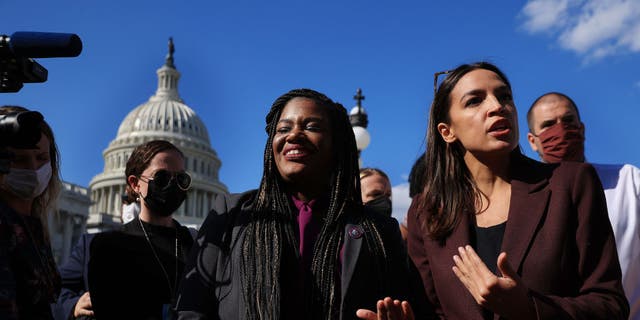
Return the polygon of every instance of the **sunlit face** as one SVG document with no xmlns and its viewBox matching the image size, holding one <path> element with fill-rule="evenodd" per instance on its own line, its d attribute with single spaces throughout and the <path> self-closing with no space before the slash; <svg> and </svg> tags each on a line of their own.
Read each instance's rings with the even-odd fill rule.
<svg viewBox="0 0 640 320">
<path fill-rule="evenodd" d="M 391 187 L 390 183 L 388 179 L 378 174 L 373 174 L 360 179 L 361 185 L 362 202 L 365 203 L 380 197 L 391 197 Z"/>
<path fill-rule="evenodd" d="M 140 199 L 142 200 L 147 196 L 148 190 L 148 179 L 153 177 L 157 171 L 164 170 L 174 174 L 185 171 L 184 159 L 180 153 L 175 150 L 167 150 L 156 154 L 152 159 L 148 167 L 143 171 L 141 175 L 144 179 L 140 179 L 136 176 L 132 175 L 127 178 L 128 182 L 133 190 L 140 195 Z M 144 201 L 141 201 L 141 206 L 146 207 Z"/>
<path fill-rule="evenodd" d="M 518 140 L 517 116 L 511 91 L 505 82 L 494 72 L 483 69 L 477 69 L 466 74 L 460 79 L 450 94 L 449 123 L 439 123 L 437 127 L 443 139 L 448 143 L 460 142 L 466 151 L 477 156 L 485 154 L 507 153 L 511 151 L 517 146 Z"/>
<path fill-rule="evenodd" d="M 13 153 L 14 157 L 10 166 L 11 168 L 20 169 L 37 170 L 47 163 L 51 160 L 50 147 L 50 140 L 42 133 L 39 141 L 36 145 L 37 149 L 19 149 L 8 146 L 7 150 Z"/>
<path fill-rule="evenodd" d="M 581 129 L 582 134 L 584 135 L 584 127 L 575 109 L 567 99 L 561 96 L 554 95 L 549 95 L 539 100 L 535 105 L 531 112 L 531 125 L 530 132 L 526 135 L 532 149 L 541 155 L 543 149 L 540 140 L 538 136 L 552 126 L 558 123 L 562 123 L 576 127 Z"/>
<path fill-rule="evenodd" d="M 319 180 L 327 182 L 332 169 L 332 141 L 331 126 L 327 111 L 312 100 L 305 98 L 294 98 L 287 103 L 283 109 L 276 127 L 276 131 L 272 144 L 274 160 L 281 177 L 287 182 L 296 184 L 301 182 L 312 183 Z"/>
</svg>

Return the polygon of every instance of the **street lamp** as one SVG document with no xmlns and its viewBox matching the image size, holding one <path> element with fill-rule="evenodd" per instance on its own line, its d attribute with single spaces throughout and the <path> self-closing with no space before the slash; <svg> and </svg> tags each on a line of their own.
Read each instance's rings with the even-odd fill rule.
<svg viewBox="0 0 640 320">
<path fill-rule="evenodd" d="M 368 121 L 368 117 L 360 102 L 366 98 L 362 94 L 362 90 L 358 87 L 357 93 L 353 98 L 357 102 L 356 106 L 351 109 L 349 116 L 351 125 L 355 136 L 356 144 L 358 152 L 359 160 L 359 165 L 361 165 L 360 155 L 363 150 L 367 148 L 370 143 L 370 135 L 367 130 Z"/>
</svg>

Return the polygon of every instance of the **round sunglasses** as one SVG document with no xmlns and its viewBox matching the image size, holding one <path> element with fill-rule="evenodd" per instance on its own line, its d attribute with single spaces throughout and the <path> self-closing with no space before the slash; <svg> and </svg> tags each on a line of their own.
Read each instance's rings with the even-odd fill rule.
<svg viewBox="0 0 640 320">
<path fill-rule="evenodd" d="M 144 176 L 140 176 L 141 181 L 148 182 L 152 180 L 158 187 L 163 188 L 167 187 L 172 180 L 175 180 L 177 185 L 180 189 L 185 191 L 189 189 L 192 181 L 191 176 L 186 172 L 181 172 L 173 173 L 166 170 L 159 170 L 155 172 L 153 177 Z"/>
</svg>

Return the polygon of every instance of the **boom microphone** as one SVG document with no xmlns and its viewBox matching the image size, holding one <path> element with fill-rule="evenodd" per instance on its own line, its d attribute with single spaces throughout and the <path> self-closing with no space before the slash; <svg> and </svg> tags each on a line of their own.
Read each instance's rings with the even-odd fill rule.
<svg viewBox="0 0 640 320">
<path fill-rule="evenodd" d="M 62 33 L 34 32 L 14 32 L 10 37 L 8 42 L 9 48 L 13 54 L 20 57 L 39 58 L 62 57 L 76 57 L 82 52 L 82 42 L 78 35 L 74 34 Z"/>
</svg>

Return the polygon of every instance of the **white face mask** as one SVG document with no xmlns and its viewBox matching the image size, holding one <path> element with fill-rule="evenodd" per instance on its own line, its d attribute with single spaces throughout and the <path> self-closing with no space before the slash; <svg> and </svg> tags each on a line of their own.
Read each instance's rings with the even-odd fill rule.
<svg viewBox="0 0 640 320">
<path fill-rule="evenodd" d="M 9 173 L 4 177 L 4 184 L 6 188 L 17 196 L 24 199 L 32 199 L 37 197 L 42 194 L 48 185 L 52 175 L 52 170 L 51 163 L 47 162 L 37 170 L 19 169 L 11 168 Z"/>
<path fill-rule="evenodd" d="M 131 202 L 133 203 L 123 205 L 123 212 L 122 217 L 123 223 L 127 223 L 131 221 L 137 217 L 140 211 L 140 206 L 139 202 Z"/>
</svg>

